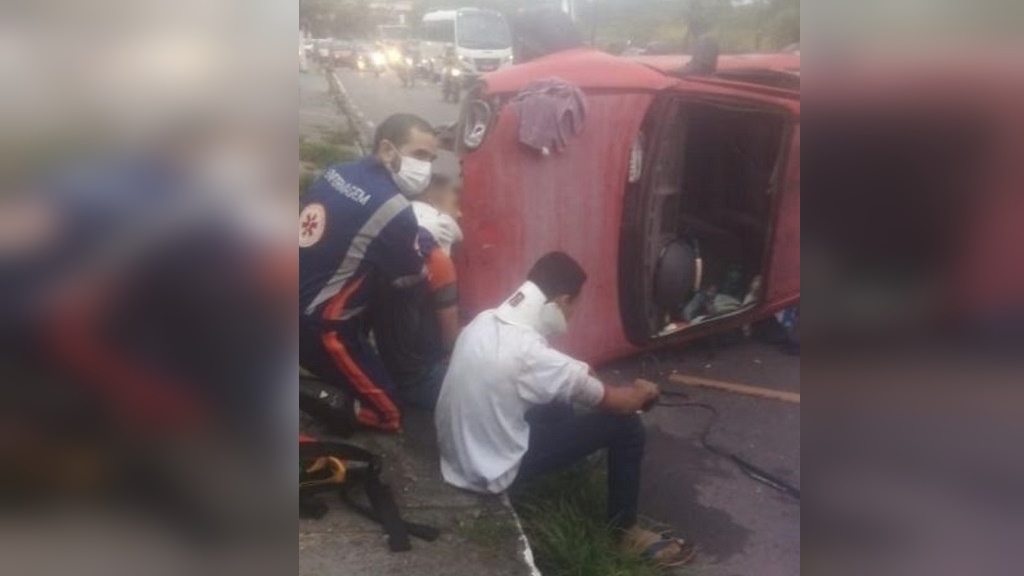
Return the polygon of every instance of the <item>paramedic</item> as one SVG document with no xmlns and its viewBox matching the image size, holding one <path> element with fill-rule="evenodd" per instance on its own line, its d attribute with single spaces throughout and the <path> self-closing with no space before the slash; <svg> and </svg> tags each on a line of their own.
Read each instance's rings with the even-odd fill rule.
<svg viewBox="0 0 1024 576">
<path fill-rule="evenodd" d="M 310 187 L 300 201 L 299 227 L 300 325 L 300 364 L 327 382 L 354 396 L 354 417 L 363 426 L 391 432 L 400 430 L 400 414 L 394 402 L 394 386 L 376 353 L 369 344 L 365 311 L 370 306 L 374 283 L 383 280 L 396 287 L 410 287 L 424 279 L 424 263 L 418 245 L 418 225 L 408 198 L 418 196 L 428 185 L 437 144 L 433 129 L 425 120 L 410 114 L 396 114 L 386 119 L 376 130 L 372 155 L 355 162 L 331 166 Z"/>
</svg>

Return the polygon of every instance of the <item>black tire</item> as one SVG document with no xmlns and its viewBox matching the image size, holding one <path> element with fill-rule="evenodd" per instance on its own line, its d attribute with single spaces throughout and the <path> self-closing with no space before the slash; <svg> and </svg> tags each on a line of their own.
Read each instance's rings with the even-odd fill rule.
<svg viewBox="0 0 1024 576">
<path fill-rule="evenodd" d="M 694 285 L 697 278 L 697 252 L 690 242 L 684 239 L 676 239 L 663 247 L 657 261 L 654 277 L 654 297 L 655 305 L 662 310 L 669 310 L 673 312 L 685 306 L 690 300 L 694 294 Z"/>
</svg>

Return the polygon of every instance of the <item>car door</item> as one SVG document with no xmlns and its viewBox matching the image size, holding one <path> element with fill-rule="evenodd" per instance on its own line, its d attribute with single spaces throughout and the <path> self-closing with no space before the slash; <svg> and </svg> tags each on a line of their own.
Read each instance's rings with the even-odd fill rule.
<svg viewBox="0 0 1024 576">
<path fill-rule="evenodd" d="M 681 80 L 669 90 L 683 99 L 708 99 L 739 103 L 778 110 L 785 115 L 787 123 L 779 159 L 767 192 L 771 200 L 767 248 L 765 256 L 764 299 L 751 316 L 762 317 L 798 302 L 800 295 L 800 99 L 798 91 L 712 78 L 694 78 Z"/>
<path fill-rule="evenodd" d="M 675 343 L 730 329 L 766 316 L 799 300 L 800 248 L 799 196 L 800 182 L 799 94 L 793 91 L 706 78 L 680 79 L 662 92 L 651 107 L 634 150 L 642 148 L 643 175 L 628 183 L 624 209 L 620 261 L 620 308 L 627 337 L 636 345 L 649 346 L 656 342 Z M 664 309 L 652 304 L 659 279 L 655 275 L 672 233 L 672 224 L 663 214 L 678 209 L 678 199 L 663 192 L 658 178 L 684 170 L 665 161 L 678 148 L 700 146 L 700 142 L 673 132 L 680 107 L 697 106 L 702 104 L 764 111 L 782 119 L 778 152 L 764 190 L 768 204 L 759 213 L 757 225 L 763 238 L 763 254 L 759 254 L 762 285 L 757 303 L 713 322 L 670 329 L 675 323 L 667 322 Z"/>
</svg>

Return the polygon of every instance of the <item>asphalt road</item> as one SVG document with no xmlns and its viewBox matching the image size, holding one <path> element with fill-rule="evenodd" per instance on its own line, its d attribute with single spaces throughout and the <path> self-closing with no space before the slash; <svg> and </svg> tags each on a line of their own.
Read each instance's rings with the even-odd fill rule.
<svg viewBox="0 0 1024 576">
<path fill-rule="evenodd" d="M 435 126 L 453 123 L 458 119 L 459 105 L 443 101 L 440 85 L 418 81 L 416 86 L 411 88 L 403 88 L 399 79 L 393 72 L 388 72 L 377 78 L 372 74 L 343 68 L 335 70 L 354 104 L 371 124 L 371 130 L 388 116 L 400 112 L 411 112 L 419 115 Z"/>
<path fill-rule="evenodd" d="M 695 541 L 699 551 L 699 574 L 706 576 L 794 576 L 800 573 L 800 502 L 747 477 L 733 463 L 702 448 L 698 439 L 712 416 L 703 409 L 679 407 L 657 407 L 643 417 L 648 431 L 640 508 L 641 515 L 670 525 L 678 535 Z M 716 343 L 707 342 L 619 362 L 598 371 L 608 381 L 626 381 L 639 376 L 690 395 L 688 401 L 711 404 L 720 414 L 709 436 L 709 443 L 734 454 L 800 489 L 800 405 L 669 384 L 668 375 L 674 372 L 795 392 L 800 392 L 800 360 L 777 347 L 750 341 L 723 343 L 722 338 Z"/>
<path fill-rule="evenodd" d="M 641 501 L 641 514 L 671 526 L 679 535 L 695 541 L 700 551 L 698 572 L 705 576 L 792 576 L 800 573 L 800 503 L 746 477 L 733 464 L 702 449 L 698 440 L 709 414 L 693 408 L 656 408 L 644 417 L 649 432 Z M 626 381 L 639 375 L 665 384 L 671 371 L 793 391 L 800 391 L 800 357 L 787 355 L 777 347 L 750 341 L 714 344 L 706 343 L 619 362 L 598 371 L 608 380 Z M 800 406 L 710 391 L 689 390 L 692 400 L 713 404 L 721 414 L 710 439 L 713 444 L 735 453 L 798 488 L 800 484 Z M 368 122 L 376 124 L 394 112 L 416 112 L 436 125 L 455 121 L 459 107 L 442 101 L 439 87 L 431 84 L 404 90 L 396 76 L 390 73 L 379 78 L 346 69 L 337 72 L 351 99 Z"/>
</svg>

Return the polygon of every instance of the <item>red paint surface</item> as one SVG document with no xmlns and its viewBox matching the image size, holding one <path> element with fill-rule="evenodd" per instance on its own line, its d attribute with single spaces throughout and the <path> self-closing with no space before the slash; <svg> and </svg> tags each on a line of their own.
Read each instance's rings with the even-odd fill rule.
<svg viewBox="0 0 1024 576">
<path fill-rule="evenodd" d="M 670 86 L 674 80 L 653 69 L 589 48 L 582 48 L 562 52 L 527 63 L 509 67 L 486 76 L 488 92 L 492 94 L 515 93 L 533 80 L 555 76 L 586 90 L 609 88 L 626 91 L 658 90 Z"/>
<path fill-rule="evenodd" d="M 763 69 L 799 73 L 801 62 L 800 53 L 773 53 L 771 54 L 755 54 L 723 55 L 719 57 L 717 64 L 719 69 L 731 71 L 749 69 Z M 656 56 L 643 56 L 629 57 L 628 60 L 638 62 L 665 72 L 678 70 L 692 59 L 689 55 L 658 55 Z"/>
<path fill-rule="evenodd" d="M 629 353 L 634 348 L 625 340 L 618 312 L 618 232 L 622 216 L 622 200 L 631 144 L 653 96 L 644 92 L 620 95 L 589 95 L 588 118 L 583 134 L 573 139 L 564 153 L 544 157 L 518 144 L 517 119 L 511 107 L 506 107 L 483 147 L 466 157 L 463 214 L 465 240 L 462 247 L 460 278 L 461 307 L 473 314 L 498 304 L 521 283 L 533 262 L 547 251 L 563 250 L 579 261 L 590 275 L 578 313 L 564 344 L 567 351 L 585 358 L 608 358 Z"/>
<path fill-rule="evenodd" d="M 800 126 L 798 122 L 795 127 L 787 159 L 783 186 L 780 191 L 779 205 L 776 209 L 775 228 L 771 243 L 770 263 L 766 286 L 766 301 L 775 302 L 797 298 L 800 292 Z"/>
<path fill-rule="evenodd" d="M 537 78 L 558 77 L 578 85 L 586 94 L 588 109 L 583 132 L 570 140 L 566 151 L 546 157 L 518 143 L 518 119 L 512 106 L 501 106 L 481 147 L 464 155 L 463 229 L 466 237 L 456 257 L 460 281 L 460 308 L 468 318 L 499 304 L 521 283 L 533 261 L 548 251 L 563 250 L 578 260 L 590 275 L 569 332 L 558 345 L 567 352 L 586 361 L 601 362 L 638 351 L 625 337 L 619 308 L 618 267 L 623 201 L 631 146 L 653 99 L 662 90 L 754 100 L 800 112 L 798 101 L 766 95 L 733 82 L 723 84 L 673 79 L 642 65 L 591 50 L 573 50 L 489 75 L 482 97 L 495 105 Z M 796 187 L 783 196 L 782 209 L 788 211 L 775 235 L 781 247 L 772 254 L 773 296 L 799 295 L 799 146 L 797 142 L 789 159 L 789 181 Z M 723 322 L 686 333 L 686 339 L 731 327 L 737 322 Z M 761 314 L 783 303 L 779 301 L 762 306 Z"/>
</svg>

